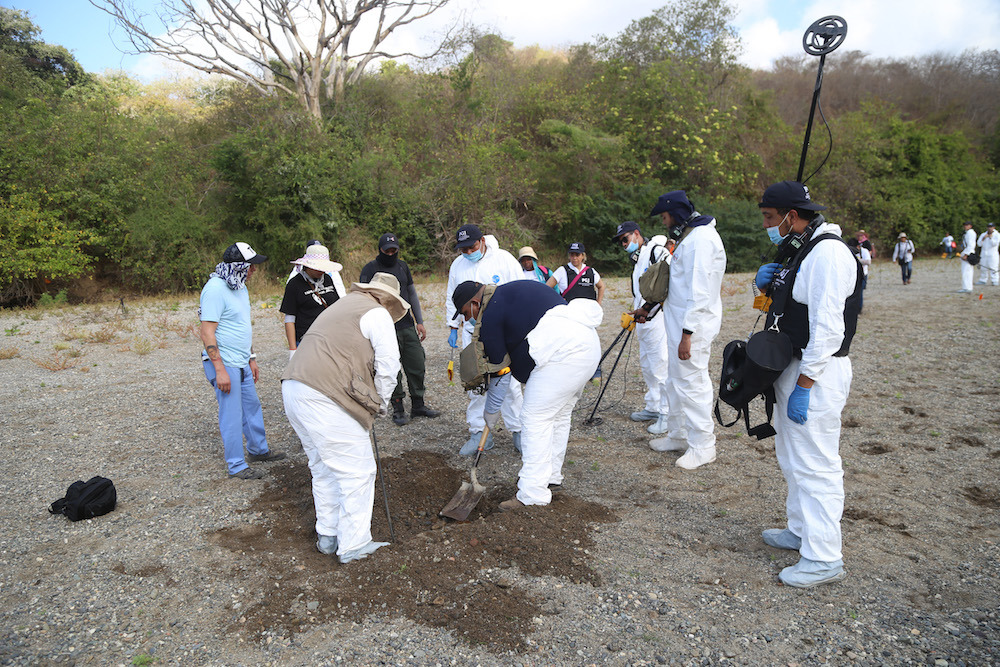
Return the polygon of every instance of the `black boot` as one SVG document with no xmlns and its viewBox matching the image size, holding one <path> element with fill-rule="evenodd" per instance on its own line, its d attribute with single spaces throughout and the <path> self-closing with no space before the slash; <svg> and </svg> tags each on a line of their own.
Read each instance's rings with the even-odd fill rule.
<svg viewBox="0 0 1000 667">
<path fill-rule="evenodd" d="M 412 397 L 411 417 L 420 417 L 435 418 L 440 416 L 441 412 L 430 408 L 425 405 L 422 397 L 420 398 Z"/>
<path fill-rule="evenodd" d="M 393 412 L 392 420 L 397 425 L 402 426 L 408 424 L 410 420 L 405 411 L 403 404 L 403 398 L 393 399 L 391 401 Z"/>
</svg>

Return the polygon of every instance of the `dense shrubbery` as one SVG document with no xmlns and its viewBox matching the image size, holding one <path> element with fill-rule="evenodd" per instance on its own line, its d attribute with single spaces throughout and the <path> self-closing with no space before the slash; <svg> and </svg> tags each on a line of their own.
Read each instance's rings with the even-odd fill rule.
<svg viewBox="0 0 1000 667">
<path fill-rule="evenodd" d="M 770 250 L 754 200 L 768 183 L 793 177 L 815 63 L 781 63 L 782 78 L 737 67 L 726 0 L 679 0 L 617 35 L 559 53 L 515 48 L 496 35 L 481 35 L 453 65 L 421 73 L 392 61 L 348 89 L 345 100 L 325 110 L 321 128 L 291 100 L 264 96 L 234 85 L 140 84 L 123 76 L 88 77 L 64 50 L 40 43 L 22 11 L 0 9 L 0 301 L 34 300 L 48 286 L 93 270 L 129 289 L 149 292 L 198 288 L 226 245 L 241 237 L 274 259 L 272 271 L 280 274 L 309 238 L 321 238 L 353 274 L 373 254 L 376 237 L 389 229 L 400 235 L 410 266 L 419 271 L 442 272 L 451 258 L 454 229 L 465 222 L 479 223 L 510 249 L 531 243 L 551 265 L 561 263 L 568 241 L 584 241 L 593 264 L 606 274 L 627 272 L 629 260 L 609 238 L 618 223 L 633 218 L 649 236 L 663 228 L 647 215 L 657 196 L 667 189 L 685 188 L 702 213 L 717 216 L 732 271 L 751 271 Z M 962 219 L 998 218 L 998 76 L 994 51 L 951 65 L 977 107 L 964 121 L 965 96 L 936 109 L 931 99 L 893 85 L 880 100 L 877 68 L 865 67 L 861 55 L 831 55 L 827 83 L 835 99 L 826 107 L 836 141 L 831 159 L 809 184 L 817 200 L 830 207 L 829 218 L 849 230 L 864 227 L 884 246 L 904 229 L 921 249 L 933 249 L 946 229 L 956 233 Z M 920 60 L 890 67 L 895 82 L 931 85 Z M 808 165 L 815 169 L 826 150 L 825 131 L 816 127 Z M 849 96 L 850 82 L 835 79 L 855 77 L 866 94 Z"/>
</svg>

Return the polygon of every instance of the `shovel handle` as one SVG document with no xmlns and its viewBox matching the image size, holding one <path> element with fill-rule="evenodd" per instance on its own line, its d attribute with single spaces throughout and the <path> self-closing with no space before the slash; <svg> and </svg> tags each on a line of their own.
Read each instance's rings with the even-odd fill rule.
<svg viewBox="0 0 1000 667">
<path fill-rule="evenodd" d="M 472 467 L 473 469 L 477 468 L 482 453 L 483 453 L 485 444 L 487 440 L 490 430 L 488 425 L 484 425 L 484 429 L 479 444 L 477 451 L 476 457 Z"/>
</svg>

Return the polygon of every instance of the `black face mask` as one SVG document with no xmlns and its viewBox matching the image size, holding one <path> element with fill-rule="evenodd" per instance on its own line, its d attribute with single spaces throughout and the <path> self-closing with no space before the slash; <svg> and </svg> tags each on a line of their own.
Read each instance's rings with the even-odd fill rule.
<svg viewBox="0 0 1000 667">
<path fill-rule="evenodd" d="M 398 260 L 398 253 L 390 255 L 380 251 L 376 259 L 381 265 L 387 267 L 391 267 L 395 266 Z"/>
</svg>

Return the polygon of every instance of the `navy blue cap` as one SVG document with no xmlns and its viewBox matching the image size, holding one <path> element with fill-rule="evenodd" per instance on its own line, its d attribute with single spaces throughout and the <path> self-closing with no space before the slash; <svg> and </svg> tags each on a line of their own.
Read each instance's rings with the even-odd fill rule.
<svg viewBox="0 0 1000 667">
<path fill-rule="evenodd" d="M 572 242 L 569 246 L 568 253 L 585 253 L 586 251 L 584 244 L 580 242 Z"/>
<path fill-rule="evenodd" d="M 824 206 L 812 202 L 808 188 L 801 183 L 794 181 L 784 181 L 774 184 L 766 189 L 758 206 L 764 208 L 799 209 L 814 211 L 827 210 Z"/>
<path fill-rule="evenodd" d="M 626 221 L 618 225 L 613 240 L 618 240 L 623 235 L 635 231 L 641 231 L 637 223 L 633 221 Z"/>
<path fill-rule="evenodd" d="M 460 227 L 456 235 L 456 243 L 455 248 L 459 250 L 470 247 L 483 237 L 483 235 L 478 226 L 474 224 L 468 224 Z"/>
<path fill-rule="evenodd" d="M 686 222 L 694 212 L 694 207 L 683 190 L 676 190 L 664 194 L 659 197 L 657 203 L 650 212 L 650 216 L 654 216 L 666 212 L 670 213 L 674 219 L 675 223 L 680 224 Z"/>
</svg>

